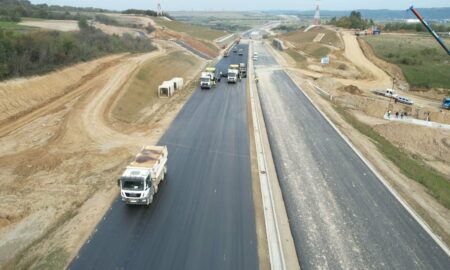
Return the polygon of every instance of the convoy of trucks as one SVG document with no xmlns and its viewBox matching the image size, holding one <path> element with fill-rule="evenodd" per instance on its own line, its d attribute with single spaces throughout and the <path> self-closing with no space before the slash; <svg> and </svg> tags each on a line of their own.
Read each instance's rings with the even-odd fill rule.
<svg viewBox="0 0 450 270">
<path fill-rule="evenodd" d="M 118 180 L 118 184 L 120 188 L 120 194 L 122 201 L 128 204 L 137 205 L 148 205 L 152 203 L 155 195 L 158 191 L 158 187 L 161 181 L 165 179 L 167 172 L 168 151 L 166 146 L 145 146 L 130 164 L 126 168 L 122 175 Z"/>
</svg>

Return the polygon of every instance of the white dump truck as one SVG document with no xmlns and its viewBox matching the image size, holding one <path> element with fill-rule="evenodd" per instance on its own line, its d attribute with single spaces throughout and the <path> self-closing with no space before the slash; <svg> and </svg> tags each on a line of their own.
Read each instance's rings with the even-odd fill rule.
<svg viewBox="0 0 450 270">
<path fill-rule="evenodd" d="M 238 79 L 238 75 L 239 71 L 234 69 L 228 69 L 227 76 L 227 82 L 230 83 L 236 83 Z"/>
<path fill-rule="evenodd" d="M 151 204 L 155 195 L 158 191 L 158 185 L 164 180 L 167 173 L 168 150 L 166 146 L 145 146 L 135 158 L 126 168 L 118 182 L 120 189 L 121 200 L 128 204 L 141 205 L 147 205 Z"/>
<path fill-rule="evenodd" d="M 227 79 L 228 83 L 236 83 L 238 81 L 239 77 L 239 65 L 237 64 L 230 64 L 229 67 L 227 74 Z"/>
<path fill-rule="evenodd" d="M 215 85 L 216 79 L 216 68 L 214 67 L 207 67 L 204 72 L 201 73 L 200 83 L 200 87 L 203 89 L 210 89 Z"/>
</svg>

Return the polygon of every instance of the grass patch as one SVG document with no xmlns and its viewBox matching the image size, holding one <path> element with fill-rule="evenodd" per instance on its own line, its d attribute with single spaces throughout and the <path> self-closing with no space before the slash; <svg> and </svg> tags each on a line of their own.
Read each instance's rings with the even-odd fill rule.
<svg viewBox="0 0 450 270">
<path fill-rule="evenodd" d="M 38 28 L 28 26 L 20 25 L 16 22 L 4 21 L 0 21 L 0 30 L 11 31 L 27 31 L 35 29 L 37 29 Z"/>
<path fill-rule="evenodd" d="M 142 118 L 144 109 L 150 108 L 164 99 L 158 99 L 157 92 L 157 87 L 165 80 L 169 80 L 175 77 L 182 77 L 185 79 L 200 62 L 198 59 L 191 55 L 183 52 L 177 51 L 163 56 L 148 60 L 141 68 L 132 79 L 125 94 L 119 99 L 117 104 L 113 109 L 112 113 L 115 118 L 128 123 L 136 122 Z"/>
<path fill-rule="evenodd" d="M 429 36 L 419 34 L 410 36 L 406 35 L 393 35 L 367 36 L 363 38 L 373 49 L 374 53 L 380 58 L 388 62 L 398 65 L 402 70 L 407 80 L 413 87 L 422 88 L 441 88 L 450 89 L 450 60 L 448 56 L 435 40 Z M 446 43 L 449 44 L 450 42 L 447 38 Z"/>
<path fill-rule="evenodd" d="M 357 119 L 347 111 L 341 107 L 334 105 L 334 107 L 339 114 L 343 116 L 344 119 L 361 133 L 370 138 L 375 144 L 380 152 L 397 166 L 404 175 L 420 183 L 427 188 L 430 194 L 439 202 L 448 209 L 450 209 L 450 179 L 447 179 L 437 171 L 423 163 L 419 157 L 412 157 L 402 149 L 394 145 L 370 127 Z"/>
<path fill-rule="evenodd" d="M 302 55 L 293 49 L 291 48 L 288 49 L 284 51 L 296 62 L 297 67 L 304 67 L 306 64 L 306 58 Z"/>
<path fill-rule="evenodd" d="M 193 37 L 207 40 L 212 41 L 220 37 L 227 35 L 228 33 L 224 31 L 216 30 L 201 26 L 197 25 L 194 25 L 177 21 L 169 21 L 159 18 L 153 18 L 157 24 L 165 27 L 173 31 L 185 33 Z"/>
<path fill-rule="evenodd" d="M 327 32 L 326 35 L 322 38 L 321 43 L 323 43 L 329 45 L 330 45 L 343 49 L 344 47 L 341 41 L 336 32 L 331 32 L 331 30 L 328 34 Z"/>
<path fill-rule="evenodd" d="M 62 248 L 57 248 L 59 249 L 54 250 L 46 256 L 39 261 L 33 268 L 35 270 L 50 270 L 55 269 L 53 270 L 63 269 L 69 259 L 69 253 Z"/>
<path fill-rule="evenodd" d="M 327 56 L 330 52 L 331 50 L 327 47 L 321 46 L 318 48 L 314 49 L 311 53 L 311 55 L 317 59 L 321 59 L 323 57 Z"/>
</svg>

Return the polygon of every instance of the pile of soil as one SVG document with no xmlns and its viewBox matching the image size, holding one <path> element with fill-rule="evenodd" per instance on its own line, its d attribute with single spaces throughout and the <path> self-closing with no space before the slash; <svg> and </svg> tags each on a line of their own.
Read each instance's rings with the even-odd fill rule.
<svg viewBox="0 0 450 270">
<path fill-rule="evenodd" d="M 390 141 L 412 153 L 424 158 L 424 161 L 435 168 L 450 177 L 450 170 L 448 166 L 450 163 L 450 131 L 441 129 L 437 129 L 420 126 L 411 125 L 398 122 L 389 122 L 389 123 L 374 126 L 374 129 Z"/>
<path fill-rule="evenodd" d="M 361 91 L 357 86 L 352 85 L 348 85 L 348 86 L 339 87 L 338 90 L 340 91 L 347 92 L 351 94 L 358 95 L 362 95 L 363 93 L 362 89 Z"/>
</svg>

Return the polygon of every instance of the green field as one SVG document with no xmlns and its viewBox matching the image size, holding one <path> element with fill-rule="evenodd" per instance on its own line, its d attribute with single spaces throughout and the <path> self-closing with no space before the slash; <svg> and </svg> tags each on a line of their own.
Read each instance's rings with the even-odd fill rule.
<svg viewBox="0 0 450 270">
<path fill-rule="evenodd" d="M 414 35 L 404 35 L 388 34 L 390 35 L 372 36 L 367 36 L 363 38 L 373 49 L 376 55 L 380 58 L 388 62 L 398 65 L 402 70 L 408 82 L 415 88 L 441 88 L 450 89 L 450 58 L 434 39 L 429 35 L 422 34 Z M 446 42 L 450 47 L 450 40 L 446 38 Z"/>
<path fill-rule="evenodd" d="M 205 27 L 190 24 L 177 21 L 169 21 L 159 18 L 152 18 L 157 24 L 165 27 L 173 31 L 185 33 L 193 37 L 207 40 L 212 41 L 220 37 L 224 36 L 230 33 L 223 31 L 216 30 Z"/>
<path fill-rule="evenodd" d="M 2 21 L 0 21 L 0 30 L 11 31 L 27 31 L 35 29 L 38 29 L 33 27 L 28 26 L 24 26 L 20 25 L 16 22 Z"/>
</svg>

